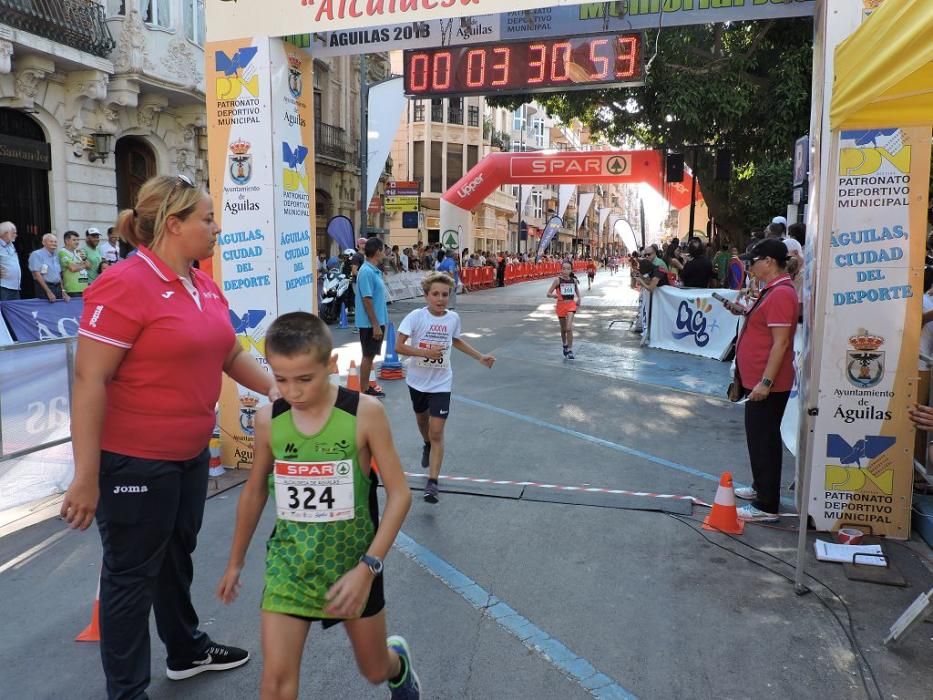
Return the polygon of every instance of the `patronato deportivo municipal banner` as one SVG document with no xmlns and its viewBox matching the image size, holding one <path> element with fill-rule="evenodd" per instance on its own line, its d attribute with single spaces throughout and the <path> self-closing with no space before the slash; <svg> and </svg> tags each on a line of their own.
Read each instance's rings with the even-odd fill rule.
<svg viewBox="0 0 933 700">
<path fill-rule="evenodd" d="M 916 398 L 926 220 L 925 205 L 930 163 L 930 129 L 920 127 L 841 131 L 835 162 L 835 207 L 831 234 L 821 238 L 829 248 L 826 305 L 822 326 L 824 350 L 819 368 L 818 414 L 813 423 L 811 498 L 808 509 L 818 530 L 833 530 L 850 524 L 873 533 L 905 539 L 909 534 L 913 473 L 914 430 L 906 411 Z"/>
<path fill-rule="evenodd" d="M 578 34 L 647 29 L 668 26 L 807 16 L 813 15 L 814 0 L 783 2 L 755 0 L 724 2 L 713 0 L 632 0 L 625 2 L 586 3 L 575 0 L 418 0 L 206 0 L 208 39 L 223 40 L 259 34 L 274 36 L 320 33 L 322 38 L 315 48 L 315 56 L 332 56 L 392 50 Z M 451 18 L 462 18 L 466 21 L 451 22 Z"/>
<path fill-rule="evenodd" d="M 282 310 L 313 310 L 314 297 L 312 225 L 313 213 L 313 134 L 311 57 L 283 44 L 282 40 L 260 37 L 209 43 L 205 49 L 210 176 L 216 218 L 222 229 L 210 271 L 229 301 L 231 321 L 241 346 L 265 366 L 264 345 L 267 328 Z M 248 467 L 252 461 L 254 417 L 259 405 L 267 399 L 225 380 L 221 401 L 221 463 L 227 467 Z"/>
<path fill-rule="evenodd" d="M 652 291 L 649 346 L 720 360 L 725 356 L 736 334 L 739 318 L 728 311 L 723 304 L 712 297 L 711 290 L 696 288 L 679 288 L 671 286 L 663 286 Z M 731 290 L 715 290 L 731 301 L 737 298 L 738 292 Z"/>
</svg>

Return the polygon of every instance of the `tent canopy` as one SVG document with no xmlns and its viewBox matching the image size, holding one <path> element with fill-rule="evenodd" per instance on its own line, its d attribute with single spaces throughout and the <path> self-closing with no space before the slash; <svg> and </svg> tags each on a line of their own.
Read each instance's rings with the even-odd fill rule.
<svg viewBox="0 0 933 700">
<path fill-rule="evenodd" d="M 913 126 L 933 123 L 933 3 L 929 0 L 887 0 L 850 36 L 835 49 L 835 82 L 830 111 L 831 129 L 893 126 Z"/>
</svg>

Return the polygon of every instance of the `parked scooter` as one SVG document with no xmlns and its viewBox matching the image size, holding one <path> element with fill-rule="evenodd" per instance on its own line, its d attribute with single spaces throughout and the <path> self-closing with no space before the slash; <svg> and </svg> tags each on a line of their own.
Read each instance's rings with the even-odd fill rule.
<svg viewBox="0 0 933 700">
<path fill-rule="evenodd" d="M 341 305 L 347 305 L 347 316 L 352 316 L 354 309 L 350 302 L 352 297 L 351 279 L 335 268 L 327 269 L 323 279 L 321 297 L 319 303 L 319 316 L 326 324 L 333 324 L 339 320 Z"/>
</svg>

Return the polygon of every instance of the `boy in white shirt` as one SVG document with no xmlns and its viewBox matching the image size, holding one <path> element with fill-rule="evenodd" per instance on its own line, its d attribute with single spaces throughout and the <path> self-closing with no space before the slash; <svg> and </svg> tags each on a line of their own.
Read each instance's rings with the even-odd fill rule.
<svg viewBox="0 0 933 700">
<path fill-rule="evenodd" d="M 482 354 L 461 338 L 461 322 L 458 314 L 446 308 L 455 281 L 446 274 L 435 272 L 427 275 L 421 283 L 427 306 L 410 312 L 403 320 L 398 329 L 396 347 L 397 353 L 413 358 L 409 361 L 406 378 L 418 427 L 424 441 L 421 466 L 430 470 L 423 500 L 429 503 L 438 503 L 438 481 L 444 453 L 444 430 L 449 413 L 452 384 L 451 349 L 455 347 L 491 369 L 496 359 L 491 355 Z"/>
</svg>

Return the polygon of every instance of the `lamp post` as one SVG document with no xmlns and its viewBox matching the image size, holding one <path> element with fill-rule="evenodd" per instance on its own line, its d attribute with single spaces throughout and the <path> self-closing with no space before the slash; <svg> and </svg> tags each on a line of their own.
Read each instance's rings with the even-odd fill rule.
<svg viewBox="0 0 933 700">
<path fill-rule="evenodd" d="M 523 206 L 523 185 L 520 183 L 518 187 L 518 198 L 516 203 L 517 227 L 516 252 L 521 252 L 521 241 Z M 529 117 L 533 114 L 537 113 L 537 109 L 529 105 L 522 105 L 522 111 L 523 117 L 521 122 L 520 137 L 520 152 L 525 152 L 525 136 Z M 526 230 L 525 245 L 525 253 L 528 254 L 528 235 Z"/>
</svg>

